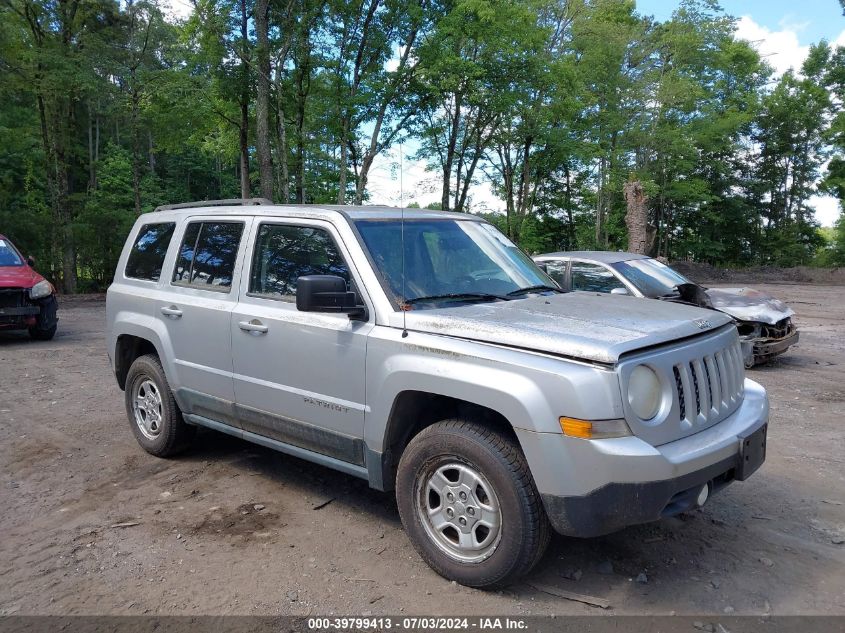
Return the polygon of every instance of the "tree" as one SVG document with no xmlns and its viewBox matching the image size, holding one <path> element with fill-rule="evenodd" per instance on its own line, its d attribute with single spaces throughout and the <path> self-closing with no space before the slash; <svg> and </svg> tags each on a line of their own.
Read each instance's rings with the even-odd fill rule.
<svg viewBox="0 0 845 633">
<path fill-rule="evenodd" d="M 527 1 L 509 2 L 502 0 L 457 0 L 446 15 L 439 20 L 430 38 L 420 49 L 420 84 L 430 100 L 422 122 L 420 155 L 428 159 L 432 167 L 441 169 L 443 180 L 441 203 L 444 210 L 465 211 L 469 191 L 478 166 L 489 146 L 497 128 L 514 102 L 514 95 L 510 88 L 513 83 L 526 80 L 530 72 L 532 53 L 536 53 L 542 40 L 532 6 Z"/>
</svg>

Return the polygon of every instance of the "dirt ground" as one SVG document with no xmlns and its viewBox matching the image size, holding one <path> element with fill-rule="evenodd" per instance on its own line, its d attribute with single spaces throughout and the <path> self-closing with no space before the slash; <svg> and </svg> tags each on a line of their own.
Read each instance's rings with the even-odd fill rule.
<svg viewBox="0 0 845 633">
<path fill-rule="evenodd" d="M 0 334 L 0 614 L 464 614 L 845 614 L 845 441 L 845 286 L 758 285 L 790 303 L 797 312 L 802 342 L 781 359 L 749 374 L 768 388 L 772 407 L 768 461 L 752 479 L 731 486 L 698 512 L 590 540 L 555 537 L 543 562 L 526 580 L 503 591 L 485 592 L 459 587 L 440 578 L 419 559 L 403 533 L 393 496 L 369 490 L 365 482 L 213 432 L 200 432 L 193 450 L 174 460 L 157 459 L 140 450 L 128 427 L 121 393 L 110 372 L 103 342 L 104 306 L 102 299 L 76 298 L 61 305 L 59 333 L 52 342 L 36 343 L 19 334 Z M 561 590 L 598 597 L 612 606 L 609 612 L 546 593 Z"/>
</svg>

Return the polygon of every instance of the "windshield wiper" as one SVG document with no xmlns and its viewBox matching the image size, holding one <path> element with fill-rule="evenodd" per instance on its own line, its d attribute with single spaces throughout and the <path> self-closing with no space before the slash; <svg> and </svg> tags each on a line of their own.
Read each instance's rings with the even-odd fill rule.
<svg viewBox="0 0 845 633">
<path fill-rule="evenodd" d="M 457 300 L 472 301 L 476 300 L 481 301 L 506 300 L 511 300 L 506 296 L 488 293 L 450 293 L 444 294 L 415 297 L 409 299 L 405 299 L 403 303 L 409 305 L 422 302 L 442 300 Z"/>
<path fill-rule="evenodd" d="M 553 291 L 559 293 L 565 292 L 559 288 L 547 285 L 541 284 L 518 289 L 511 292 L 507 293 L 507 296 L 512 297 L 531 292 L 548 291 Z"/>
</svg>

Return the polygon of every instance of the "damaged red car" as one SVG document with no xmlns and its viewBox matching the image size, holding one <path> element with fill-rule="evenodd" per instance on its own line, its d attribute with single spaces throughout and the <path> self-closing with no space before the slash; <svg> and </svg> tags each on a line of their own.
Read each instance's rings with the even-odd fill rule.
<svg viewBox="0 0 845 633">
<path fill-rule="evenodd" d="M 0 330 L 28 330 L 31 337 L 37 340 L 51 340 L 55 334 L 58 322 L 57 313 L 58 304 L 55 289 L 51 283 L 33 269 L 34 263 L 32 259 L 23 257 L 9 239 L 0 234 Z"/>
</svg>

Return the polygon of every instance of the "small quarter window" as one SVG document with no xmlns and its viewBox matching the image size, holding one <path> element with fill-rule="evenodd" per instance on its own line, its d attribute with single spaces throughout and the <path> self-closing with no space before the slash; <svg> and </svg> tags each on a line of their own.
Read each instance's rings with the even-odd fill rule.
<svg viewBox="0 0 845 633">
<path fill-rule="evenodd" d="M 195 222 L 188 225 L 183 238 L 173 276 L 173 283 L 195 286 L 201 288 L 220 290 L 231 288 L 236 258 L 244 223 L 238 222 Z"/>
<path fill-rule="evenodd" d="M 549 262 L 544 262 L 546 266 L 546 271 L 548 275 L 558 283 L 561 287 L 565 287 L 566 265 L 566 261 L 547 261 Z"/>
<path fill-rule="evenodd" d="M 253 257 L 249 289 L 250 294 L 291 301 L 295 297 L 297 278 L 306 275 L 335 275 L 343 278 L 349 287 L 350 273 L 331 235 L 323 229 L 313 227 L 286 225 L 262 224 L 258 230 Z"/>
<path fill-rule="evenodd" d="M 151 281 L 159 281 L 164 260 L 175 228 L 175 223 L 166 223 L 146 224 L 141 227 L 128 258 L 125 270 L 125 277 Z"/>
</svg>

